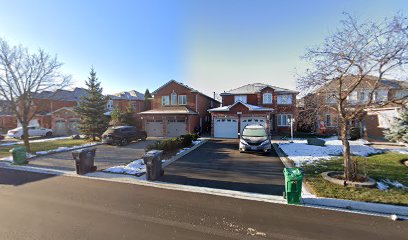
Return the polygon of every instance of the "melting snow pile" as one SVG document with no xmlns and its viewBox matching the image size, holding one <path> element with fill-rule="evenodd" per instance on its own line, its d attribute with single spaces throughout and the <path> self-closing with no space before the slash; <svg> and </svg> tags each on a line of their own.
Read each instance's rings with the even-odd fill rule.
<svg viewBox="0 0 408 240">
<path fill-rule="evenodd" d="M 377 181 L 377 188 L 381 190 L 385 190 L 389 189 L 390 186 L 397 188 L 408 189 L 408 186 L 406 186 L 403 184 L 397 181 L 394 181 L 387 179 L 381 181 Z"/>
<path fill-rule="evenodd" d="M 145 163 L 144 165 L 143 159 L 137 159 L 126 165 L 118 166 L 111 167 L 104 170 L 103 169 L 104 172 L 117 173 L 128 174 L 132 175 L 141 174 L 146 172 Z"/>
<path fill-rule="evenodd" d="M 85 143 L 87 144 L 80 145 L 69 147 L 59 147 L 59 148 L 46 151 L 42 151 L 36 152 L 36 155 L 46 155 L 46 154 L 62 152 L 74 150 L 82 148 L 94 146 L 98 144 L 99 143 Z"/>
<path fill-rule="evenodd" d="M 342 155 L 342 142 L 336 138 L 321 139 L 325 141 L 325 146 L 324 147 L 312 145 L 308 145 L 306 140 L 296 140 L 292 143 L 279 143 L 279 147 L 285 152 L 289 159 L 290 159 L 294 162 L 297 167 L 303 164 L 306 164 L 323 159 L 330 159 L 334 156 L 338 156 Z M 369 146 L 365 145 L 366 141 L 362 140 L 358 140 L 356 141 L 350 141 L 351 151 L 352 155 L 363 156 L 367 156 L 382 153 L 382 150 L 375 149 Z"/>
<path fill-rule="evenodd" d="M 68 137 L 64 136 L 66 137 L 62 137 L 48 138 L 44 139 L 30 140 L 30 144 L 31 143 L 48 142 L 51 141 L 67 139 L 71 139 L 71 137 Z M 14 141 L 16 142 L 11 142 L 0 144 L 0 146 L 11 146 L 25 143 L 22 141 Z"/>
</svg>

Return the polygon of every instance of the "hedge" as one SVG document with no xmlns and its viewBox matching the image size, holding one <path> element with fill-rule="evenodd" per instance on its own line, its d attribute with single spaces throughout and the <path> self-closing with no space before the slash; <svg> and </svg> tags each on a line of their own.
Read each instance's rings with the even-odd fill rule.
<svg viewBox="0 0 408 240">
<path fill-rule="evenodd" d="M 146 147 L 146 151 L 153 150 L 157 150 L 170 151 L 179 149 L 191 146 L 193 141 L 197 140 L 198 137 L 197 134 L 185 134 L 187 135 L 182 135 L 176 138 L 172 138 L 158 141 L 153 144 L 151 144 Z"/>
</svg>

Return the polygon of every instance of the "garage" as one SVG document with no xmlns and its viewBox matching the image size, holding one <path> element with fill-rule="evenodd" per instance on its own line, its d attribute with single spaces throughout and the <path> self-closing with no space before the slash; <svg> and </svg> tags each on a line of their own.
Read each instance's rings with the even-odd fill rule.
<svg viewBox="0 0 408 240">
<path fill-rule="evenodd" d="M 183 135 L 187 133 L 186 129 L 187 127 L 186 121 L 184 119 L 182 120 L 168 120 L 167 123 L 167 135 L 165 136 L 172 137 L 177 137 L 181 135 Z"/>
<path fill-rule="evenodd" d="M 152 137 L 156 137 L 163 136 L 163 120 L 146 120 L 145 124 L 145 128 L 147 135 L 147 136 Z"/>
<path fill-rule="evenodd" d="M 242 117 L 241 120 L 240 129 L 241 127 L 240 132 L 242 132 L 245 126 L 255 124 L 259 124 L 266 127 L 266 121 L 267 121 L 265 117 Z"/>
<path fill-rule="evenodd" d="M 54 121 L 53 133 L 54 135 L 59 136 L 67 135 L 66 122 L 65 120 L 61 119 Z"/>
<path fill-rule="evenodd" d="M 214 137 L 219 138 L 237 138 L 238 136 L 238 120 L 235 118 L 214 118 Z"/>
</svg>

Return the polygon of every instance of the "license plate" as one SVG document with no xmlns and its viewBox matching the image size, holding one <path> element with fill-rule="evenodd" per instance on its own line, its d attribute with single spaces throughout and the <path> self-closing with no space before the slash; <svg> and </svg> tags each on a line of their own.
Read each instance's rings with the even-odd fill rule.
<svg viewBox="0 0 408 240">
<path fill-rule="evenodd" d="M 250 149 L 253 150 L 257 150 L 257 147 L 253 146 L 252 145 Z"/>
</svg>

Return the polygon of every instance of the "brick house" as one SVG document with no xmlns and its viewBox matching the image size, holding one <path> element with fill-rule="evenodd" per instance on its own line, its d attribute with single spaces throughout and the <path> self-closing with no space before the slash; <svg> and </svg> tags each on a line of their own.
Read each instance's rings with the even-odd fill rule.
<svg viewBox="0 0 408 240">
<path fill-rule="evenodd" d="M 402 98 L 408 95 L 408 83 L 405 81 L 381 79 L 372 97 L 373 104 L 368 107 L 361 116 L 348 122 L 349 127 L 354 127 L 360 129 L 360 134 L 362 137 L 379 140 L 385 139 L 383 132 L 391 126 L 399 112 L 404 105 L 402 101 L 396 100 Z M 299 110 L 301 120 L 298 125 L 308 125 L 306 128 L 313 132 L 323 133 L 322 129 L 324 129 L 324 133 L 331 134 L 339 134 L 339 127 L 338 114 L 336 110 L 336 100 L 332 96 L 331 87 L 336 88 L 335 83 L 337 82 L 333 81 L 328 84 L 307 95 L 302 99 L 304 103 Z M 364 80 L 348 97 L 347 102 L 350 107 L 366 104 L 369 100 L 369 95 L 373 88 L 373 83 L 376 77 L 367 76 Z M 391 101 L 389 100 L 395 100 L 387 105 L 379 107 L 375 107 L 378 103 Z M 306 116 L 307 112 L 311 110 L 315 111 L 312 115 Z M 304 123 L 305 119 L 312 119 L 308 123 Z"/>
<path fill-rule="evenodd" d="M 80 122 L 80 117 L 74 110 L 83 96 L 87 94 L 86 90 L 82 88 L 76 88 L 72 90 L 66 90 L 60 89 L 53 92 L 51 91 L 44 91 L 37 94 L 33 97 L 33 106 L 34 116 L 28 125 L 39 126 L 52 129 L 55 136 L 78 134 L 78 125 Z M 109 95 L 109 100 L 107 104 L 107 116 L 114 107 L 118 107 L 121 111 L 125 111 L 128 106 L 132 107 L 135 114 L 135 122 L 137 117 L 137 113 L 144 110 L 144 95 L 136 91 L 132 91 Z M 0 115 L 0 126 L 3 132 L 16 127 L 20 126 L 14 114 L 3 112 Z"/>
<path fill-rule="evenodd" d="M 260 83 L 255 83 L 246 85 L 240 87 L 220 94 L 222 98 L 222 107 L 214 108 L 209 110 L 212 117 L 212 136 L 222 138 L 236 138 L 246 125 L 255 124 L 260 124 L 265 126 L 268 132 L 290 132 L 290 120 L 296 116 L 296 96 L 298 92 L 291 90 Z"/>
<path fill-rule="evenodd" d="M 17 125 L 17 121 L 8 104 L 5 100 L 0 100 L 0 133 L 8 130 L 13 128 Z"/>
<path fill-rule="evenodd" d="M 188 133 L 193 133 L 196 129 L 201 128 L 203 132 L 209 131 L 211 124 L 211 118 L 208 109 L 219 106 L 219 102 L 212 98 L 186 85 L 174 80 L 171 80 L 153 92 L 152 91 L 153 98 L 151 103 L 152 109 L 139 113 L 142 117 L 142 125 L 148 136 L 160 136 L 173 137 Z"/>
</svg>

